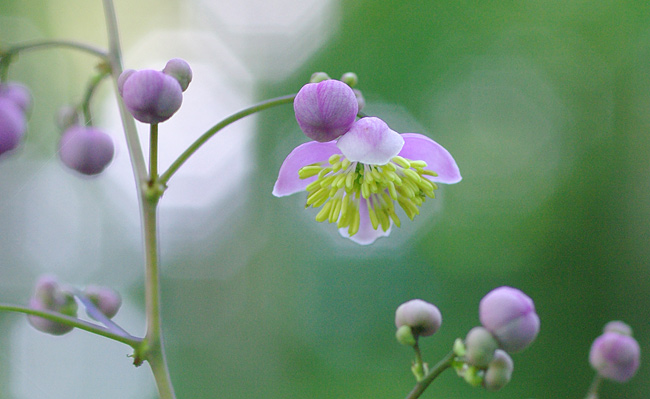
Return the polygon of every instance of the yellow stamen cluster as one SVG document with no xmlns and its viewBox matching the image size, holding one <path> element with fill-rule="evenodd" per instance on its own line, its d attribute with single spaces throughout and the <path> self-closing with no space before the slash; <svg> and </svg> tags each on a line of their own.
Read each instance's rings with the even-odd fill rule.
<svg viewBox="0 0 650 399">
<path fill-rule="evenodd" d="M 438 176 L 435 172 L 425 169 L 427 165 L 425 161 L 411 160 L 397 156 L 385 165 L 370 165 L 357 162 L 351 162 L 340 153 L 331 156 L 327 162 L 316 163 L 301 168 L 298 173 L 301 180 L 316 176 L 318 177 L 305 188 L 308 193 L 306 207 L 322 208 L 316 216 L 317 221 L 336 222 L 339 228 L 348 228 L 348 233 L 351 237 L 358 232 L 360 221 L 359 205 L 362 200 L 366 203 L 370 220 L 375 231 L 380 225 L 383 231 L 387 231 L 391 220 L 399 227 L 401 222 L 395 212 L 395 201 L 411 220 L 419 213 L 419 207 L 427 197 L 434 198 L 434 191 L 438 186 L 423 176 Z"/>
</svg>

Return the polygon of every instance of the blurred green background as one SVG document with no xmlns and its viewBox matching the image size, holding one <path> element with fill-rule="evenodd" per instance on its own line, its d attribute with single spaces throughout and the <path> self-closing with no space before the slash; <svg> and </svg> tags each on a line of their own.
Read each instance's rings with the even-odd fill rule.
<svg viewBox="0 0 650 399">
<path fill-rule="evenodd" d="M 292 148 L 304 141 L 287 106 L 263 112 L 242 133 L 223 131 L 205 151 L 225 165 L 196 181 L 178 175 L 178 187 L 195 184 L 193 192 L 170 185 L 169 196 L 182 205 L 162 206 L 161 223 L 164 322 L 171 373 L 179 398 L 398 398 L 406 396 L 414 382 L 409 369 L 412 353 L 394 341 L 393 309 L 411 297 L 436 303 L 444 317 L 438 334 L 421 342 L 425 359 L 434 364 L 478 321 L 477 306 L 484 293 L 502 284 L 518 287 L 533 297 L 543 325 L 535 345 L 515 357 L 513 381 L 498 394 L 470 387 L 451 372 L 444 373 L 422 397 L 439 398 L 583 398 L 593 375 L 587 361 L 589 347 L 606 322 L 617 318 L 631 324 L 644 355 L 650 353 L 648 316 L 650 279 L 650 3 L 641 0 L 553 1 L 286 1 L 117 1 L 126 66 L 162 68 L 170 46 L 199 65 L 184 101 L 206 106 L 179 118 L 218 120 L 247 103 L 297 91 L 314 71 L 325 71 L 335 78 L 348 71 L 357 72 L 367 103 L 366 113 L 384 118 L 394 130 L 419 132 L 434 138 L 454 155 L 464 179 L 460 184 L 441 188 L 439 197 L 424 204 L 422 216 L 365 248 L 339 237 L 334 226 L 315 223 L 312 210 L 303 210 L 304 194 L 281 199 L 270 196 L 280 163 Z M 133 333 L 142 334 L 143 291 L 138 223 L 132 175 L 116 159 L 113 171 L 90 181 L 67 173 L 57 162 L 55 151 L 58 134 L 52 119 L 59 106 L 79 100 L 95 61 L 88 56 L 65 50 L 23 54 L 9 75 L 31 87 L 35 100 L 28 137 L 20 152 L 0 159 L 0 302 L 26 303 L 38 274 L 50 271 L 72 284 L 102 283 L 121 290 L 126 304 L 117 319 Z M 147 367 L 132 368 L 126 347 L 77 331 L 59 338 L 32 332 L 21 316 L 0 314 L 0 398 L 156 398 Z M 4 44 L 42 38 L 71 38 L 105 46 L 106 38 L 100 1 L 3 0 L 0 4 L 0 42 Z M 650 370 L 643 362 L 637 376 L 626 384 L 604 383 L 601 398 L 648 398 Z M 116 138 L 122 133 L 110 109 L 115 104 L 107 84 L 95 109 L 98 126 L 111 126 Z M 204 131 L 184 122 L 173 130 L 161 126 L 161 136 L 195 137 Z M 200 91 L 207 74 L 227 89 Z M 244 157 L 229 159 L 228 148 L 245 148 Z M 249 171 L 238 174 L 229 165 L 242 161 Z M 229 176 L 233 177 L 215 193 L 205 194 Z M 117 151 L 124 162 L 126 148 Z"/>
</svg>

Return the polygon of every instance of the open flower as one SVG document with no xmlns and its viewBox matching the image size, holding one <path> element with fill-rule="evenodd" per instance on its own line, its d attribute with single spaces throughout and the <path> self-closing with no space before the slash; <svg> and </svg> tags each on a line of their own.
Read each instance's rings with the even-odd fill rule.
<svg viewBox="0 0 650 399">
<path fill-rule="evenodd" d="M 401 223 L 396 211 L 397 204 L 411 220 L 419 213 L 419 207 L 427 197 L 433 198 L 438 183 L 452 184 L 460 181 L 461 177 L 456 163 L 447 150 L 426 136 L 413 133 L 399 134 L 391 129 L 380 118 L 366 117 L 355 122 L 349 130 L 336 141 L 321 142 L 311 141 L 298 146 L 287 156 L 280 169 L 273 191 L 274 195 L 280 197 L 303 191 L 308 193 L 306 205 L 316 208 L 322 207 L 315 220 L 321 222 L 326 220 L 337 225 L 341 234 L 362 245 L 370 244 L 380 237 L 388 235 L 393 224 L 399 227 Z"/>
</svg>

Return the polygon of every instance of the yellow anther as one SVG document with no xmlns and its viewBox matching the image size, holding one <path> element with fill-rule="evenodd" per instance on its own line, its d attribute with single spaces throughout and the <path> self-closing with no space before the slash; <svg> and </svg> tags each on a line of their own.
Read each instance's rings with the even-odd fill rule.
<svg viewBox="0 0 650 399">
<path fill-rule="evenodd" d="M 298 171 L 299 177 L 301 179 L 305 179 L 316 175 L 320 172 L 321 168 L 320 166 L 314 165 L 310 165 L 302 168 Z"/>
<path fill-rule="evenodd" d="M 421 180 L 421 178 L 415 170 L 411 169 L 404 169 L 403 172 L 405 175 L 406 176 L 410 179 L 417 182 L 417 181 Z"/>
<path fill-rule="evenodd" d="M 411 160 L 409 161 L 412 168 L 421 169 L 425 169 L 423 168 L 427 167 L 427 163 L 425 161 L 419 160 Z"/>
<path fill-rule="evenodd" d="M 341 157 L 341 154 L 334 154 L 329 157 L 328 162 L 332 165 L 333 165 L 339 161 Z"/>
<path fill-rule="evenodd" d="M 316 217 L 316 221 L 321 222 L 327 220 L 329 217 L 330 210 L 332 206 L 332 201 L 327 201 L 317 215 Z"/>
<path fill-rule="evenodd" d="M 400 156 L 396 156 L 392 158 L 392 161 L 400 166 L 407 169 L 410 168 L 410 162 L 406 159 Z"/>
</svg>

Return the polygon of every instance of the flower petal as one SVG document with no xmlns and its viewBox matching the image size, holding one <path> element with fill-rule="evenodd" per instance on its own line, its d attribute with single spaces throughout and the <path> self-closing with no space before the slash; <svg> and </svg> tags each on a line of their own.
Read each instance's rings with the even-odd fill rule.
<svg viewBox="0 0 650 399">
<path fill-rule="evenodd" d="M 308 165 L 319 162 L 327 162 L 330 156 L 334 154 L 341 154 L 334 141 L 322 143 L 314 141 L 311 141 L 300 145 L 293 150 L 285 159 L 280 169 L 278 178 L 275 183 L 272 194 L 277 197 L 286 196 L 304 190 L 308 184 L 315 180 L 316 176 L 305 179 L 300 179 L 298 173 L 301 168 Z"/>
<path fill-rule="evenodd" d="M 340 228 L 339 232 L 343 237 L 348 238 L 358 244 L 363 245 L 368 245 L 373 243 L 377 238 L 388 236 L 390 233 L 392 226 L 392 220 L 391 225 L 385 232 L 380 228 L 374 230 L 370 219 L 366 202 L 362 199 L 359 204 L 360 220 L 359 230 L 355 235 L 351 236 L 348 233 L 348 227 Z"/>
<path fill-rule="evenodd" d="M 437 173 L 439 176 L 430 177 L 431 181 L 449 184 L 457 183 L 462 179 L 457 164 L 451 155 L 445 148 L 426 136 L 414 133 L 405 133 L 401 135 L 405 142 L 399 155 L 412 160 L 423 160 L 428 164 L 427 168 Z"/>
<path fill-rule="evenodd" d="M 396 132 L 390 129 L 386 123 L 380 119 L 375 117 L 364 117 L 353 124 L 349 131 L 338 139 L 337 144 L 346 158 L 352 162 L 359 162 L 372 165 L 383 165 L 387 163 L 400 152 L 404 143 L 402 136 Z"/>
</svg>

